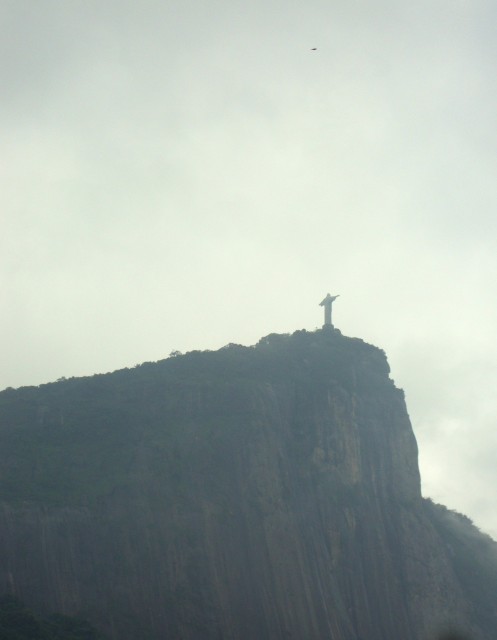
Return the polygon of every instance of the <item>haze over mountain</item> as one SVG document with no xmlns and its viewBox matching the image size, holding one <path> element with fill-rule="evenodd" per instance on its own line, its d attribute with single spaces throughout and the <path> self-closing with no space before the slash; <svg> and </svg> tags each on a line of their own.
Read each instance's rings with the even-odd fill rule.
<svg viewBox="0 0 497 640">
<path fill-rule="evenodd" d="M 0 208 L 3 228 L 0 237 L 0 388 L 44 383 L 61 377 L 91 375 L 166 357 L 172 350 L 217 349 L 230 340 L 249 345 L 265 334 L 319 326 L 316 305 L 328 288 L 344 296 L 338 311 L 341 330 L 383 347 L 388 353 L 395 381 L 407 392 L 410 413 L 419 443 L 424 492 L 474 517 L 497 537 L 497 400 L 497 341 L 496 161 L 497 143 L 496 3 L 489 0 L 332 0 L 308 0 L 304 3 L 258 0 L 165 1 L 161 0 L 2 0 L 0 8 Z"/>
<path fill-rule="evenodd" d="M 348 640 L 432 640 L 443 630 L 453 629 L 476 640 L 494 640 L 497 623 L 497 544 L 464 517 L 422 497 L 415 440 L 402 393 L 390 378 L 384 351 L 329 327 L 319 331 L 268 335 L 253 348 L 232 344 L 213 352 L 196 351 L 113 373 L 0 392 L 0 590 L 19 596 L 38 613 L 80 614 L 112 639 L 187 640 L 282 640 L 288 638 Z"/>
</svg>

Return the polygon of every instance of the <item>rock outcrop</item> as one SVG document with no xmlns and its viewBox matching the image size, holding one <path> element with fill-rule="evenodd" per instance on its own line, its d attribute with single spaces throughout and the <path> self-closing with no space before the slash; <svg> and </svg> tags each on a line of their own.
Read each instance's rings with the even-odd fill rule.
<svg viewBox="0 0 497 640">
<path fill-rule="evenodd" d="M 115 640 L 220 640 L 327 640 L 431 640 L 444 628 L 458 628 L 475 640 L 493 640 L 497 626 L 497 556 L 495 543 L 465 519 L 421 498 L 416 444 L 402 393 L 392 382 L 384 352 L 359 340 L 344 337 L 334 330 L 267 336 L 255 348 L 231 345 L 216 352 L 196 352 L 113 373 L 0 393 L 0 591 L 15 594 L 36 610 L 82 615 Z"/>
</svg>

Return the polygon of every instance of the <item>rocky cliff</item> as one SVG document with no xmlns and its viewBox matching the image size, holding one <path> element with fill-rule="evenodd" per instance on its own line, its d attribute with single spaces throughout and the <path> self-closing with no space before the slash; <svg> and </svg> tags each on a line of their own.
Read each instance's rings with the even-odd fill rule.
<svg viewBox="0 0 497 640">
<path fill-rule="evenodd" d="M 0 591 L 17 595 L 37 611 L 83 615 L 115 640 L 281 640 L 290 638 L 316 640 L 431 640 L 444 628 L 458 628 L 475 640 L 493 640 L 497 626 L 497 552 L 495 543 L 465 519 L 421 498 L 416 444 L 401 391 L 393 384 L 383 351 L 331 330 L 269 336 L 252 348 L 231 345 L 216 352 L 195 352 L 113 373 L 0 393 Z"/>
</svg>

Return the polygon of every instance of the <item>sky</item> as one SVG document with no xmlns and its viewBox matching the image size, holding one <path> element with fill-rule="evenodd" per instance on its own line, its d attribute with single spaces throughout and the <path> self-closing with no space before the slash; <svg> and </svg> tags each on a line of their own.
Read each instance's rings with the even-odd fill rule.
<svg viewBox="0 0 497 640">
<path fill-rule="evenodd" d="M 334 304 L 334 324 L 346 335 L 361 338 L 386 350 L 396 385 L 403 387 L 418 443 L 424 494 L 470 516 L 480 528 L 497 537 L 497 344 L 494 331 L 497 325 L 497 6 L 490 0 L 421 0 L 417 2 L 353 0 L 262 1 L 2 0 L 0 7 L 0 305 L 0 387 L 36 385 L 65 377 L 89 375 L 165 358 L 172 350 L 217 349 L 228 343 L 255 344 L 263 335 L 321 327 L 323 310 L 317 305 L 328 292 L 341 295 Z"/>
</svg>

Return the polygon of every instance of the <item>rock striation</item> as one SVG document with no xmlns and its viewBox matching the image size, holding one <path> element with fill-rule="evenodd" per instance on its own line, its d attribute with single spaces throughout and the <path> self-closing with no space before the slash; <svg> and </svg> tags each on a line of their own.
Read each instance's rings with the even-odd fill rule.
<svg viewBox="0 0 497 640">
<path fill-rule="evenodd" d="M 469 520 L 421 497 L 416 443 L 401 390 L 394 386 L 384 352 L 358 339 L 344 337 L 335 329 L 264 337 L 254 348 L 230 345 L 216 352 L 194 352 L 127 370 L 0 393 L 0 593 L 15 594 L 35 610 L 83 616 L 115 640 L 286 640 L 292 638 L 314 640 L 430 640 L 451 627 L 476 640 L 492 640 L 497 626 L 497 551 L 495 542 L 477 530 Z"/>
</svg>

